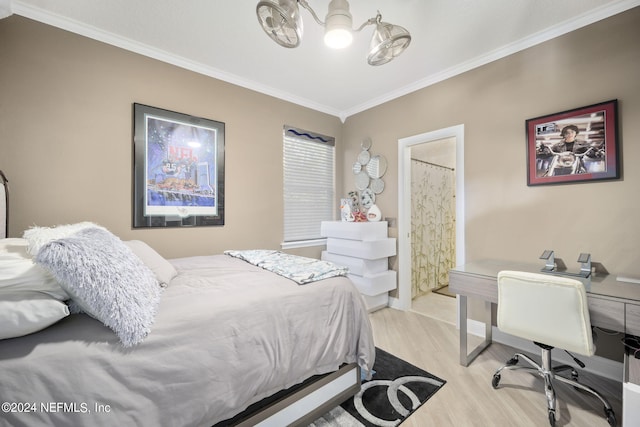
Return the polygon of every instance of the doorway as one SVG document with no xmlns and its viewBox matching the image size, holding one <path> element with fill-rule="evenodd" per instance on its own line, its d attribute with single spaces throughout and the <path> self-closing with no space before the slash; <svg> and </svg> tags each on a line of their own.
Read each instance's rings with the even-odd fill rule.
<svg viewBox="0 0 640 427">
<path fill-rule="evenodd" d="M 400 139 L 398 143 L 398 247 L 398 288 L 397 297 L 391 297 L 389 303 L 391 307 L 407 311 L 411 308 L 412 286 L 411 256 L 412 258 L 411 237 L 411 153 L 413 147 L 447 139 L 453 139 L 455 143 L 456 196 L 455 207 L 456 224 L 455 229 L 455 265 L 464 264 L 465 245 L 464 228 L 464 125 L 459 125 Z"/>
<path fill-rule="evenodd" d="M 455 170 L 456 150 L 454 137 L 441 140 L 428 142 L 411 146 L 411 225 L 412 299 L 415 308 L 416 299 L 433 292 L 448 296 L 448 273 L 455 265 Z"/>
</svg>

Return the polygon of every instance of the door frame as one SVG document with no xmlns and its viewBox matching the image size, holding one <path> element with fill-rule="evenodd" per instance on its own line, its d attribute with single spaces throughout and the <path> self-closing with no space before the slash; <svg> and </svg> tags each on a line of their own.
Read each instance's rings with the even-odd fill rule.
<svg viewBox="0 0 640 427">
<path fill-rule="evenodd" d="M 463 124 L 399 139 L 398 144 L 398 287 L 397 298 L 389 297 L 389 307 L 407 311 L 411 308 L 411 172 L 411 146 L 454 137 L 456 141 L 456 265 L 462 265 L 465 261 L 465 254 L 464 165 L 464 125 Z"/>
</svg>

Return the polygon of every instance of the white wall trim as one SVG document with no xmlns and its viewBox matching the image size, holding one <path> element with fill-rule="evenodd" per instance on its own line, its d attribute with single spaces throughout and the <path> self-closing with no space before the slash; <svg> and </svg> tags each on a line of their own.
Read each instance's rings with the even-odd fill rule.
<svg viewBox="0 0 640 427">
<path fill-rule="evenodd" d="M 13 13 L 68 31 L 151 58 L 188 70 L 223 81 L 308 108 L 340 118 L 343 123 L 346 119 L 345 114 L 338 110 L 281 90 L 245 78 L 174 54 L 145 44 L 92 26 L 23 2 L 18 1 L 13 3 L 12 9 Z"/>
<path fill-rule="evenodd" d="M 623 379 L 623 363 L 598 356 L 585 356 L 576 354 L 575 356 L 583 362 L 587 366 L 582 370 L 622 383 Z M 529 341 L 510 335 L 500 332 L 497 327 L 492 327 L 493 341 L 513 347 L 517 349 L 531 354 L 535 356 L 534 360 L 540 360 L 540 352 L 539 347 Z M 553 360 L 560 363 L 570 364 L 575 366 L 575 362 L 561 349 L 553 349 L 552 354 Z M 485 324 L 481 324 L 483 328 Z"/>
<path fill-rule="evenodd" d="M 320 239 L 305 240 L 297 241 L 285 242 L 281 242 L 281 249 L 290 249 L 308 247 L 322 246 L 326 246 L 327 240 L 325 237 Z"/>
<path fill-rule="evenodd" d="M 454 137 L 456 141 L 456 265 L 462 265 L 465 261 L 465 213 L 464 202 L 465 198 L 464 191 L 464 125 L 460 124 L 430 132 L 403 138 L 398 140 L 398 296 L 397 301 L 393 301 L 393 307 L 403 310 L 408 310 L 411 306 L 411 173 L 411 146 Z M 392 302 L 390 298 L 390 307 Z"/>
<path fill-rule="evenodd" d="M 622 383 L 623 381 L 623 363 L 598 356 L 592 356 L 590 357 L 576 354 L 576 357 L 582 361 L 587 366 L 582 370 Z M 539 349 L 536 345 L 529 341 L 510 335 L 501 332 L 495 325 L 492 329 L 492 341 L 512 347 L 519 351 L 527 353 L 533 356 L 534 360 L 540 360 L 540 353 Z M 485 334 L 485 324 L 476 320 L 468 319 L 467 324 L 467 329 L 469 334 L 484 338 Z M 561 349 L 557 349 L 552 352 L 552 358 L 556 363 L 576 365 L 570 357 Z M 392 308 L 399 308 L 399 300 L 395 298 L 389 298 L 389 306 Z M 506 363 L 506 359 L 495 366 L 497 370 L 501 363 Z M 459 331 L 459 327 L 455 328 Z"/>
<path fill-rule="evenodd" d="M 620 0 L 607 4 L 542 31 L 511 43 L 426 77 L 413 83 L 342 111 L 254 81 L 199 63 L 187 59 L 82 23 L 21 1 L 0 0 L 0 5 L 7 3 L 10 12 L 112 45 L 183 68 L 293 103 L 305 107 L 334 116 L 339 117 L 342 123 L 351 116 L 407 94 L 417 91 L 468 71 L 518 52 L 630 9 L 638 5 L 638 0 Z"/>
<path fill-rule="evenodd" d="M 583 362 L 587 366 L 582 370 L 619 382 L 623 382 L 623 363 L 602 357 L 598 356 L 585 356 L 576 354 L 575 356 Z M 540 349 L 530 341 L 511 335 L 501 332 L 497 327 L 492 326 L 492 342 L 500 343 L 514 348 L 519 351 L 527 353 L 533 356 L 534 360 L 540 361 Z M 468 319 L 468 333 L 474 335 L 484 338 L 485 334 L 485 324 L 479 321 Z M 552 352 L 552 358 L 556 363 L 565 364 L 576 366 L 575 362 L 561 349 L 555 349 Z"/>
<path fill-rule="evenodd" d="M 12 11 L 11 0 L 0 0 L 0 19 L 2 19 L 11 16 L 13 12 Z"/>
</svg>

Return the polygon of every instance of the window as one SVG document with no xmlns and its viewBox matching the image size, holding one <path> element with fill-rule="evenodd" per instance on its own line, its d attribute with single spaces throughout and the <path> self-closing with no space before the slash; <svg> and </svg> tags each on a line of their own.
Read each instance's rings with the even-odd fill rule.
<svg viewBox="0 0 640 427">
<path fill-rule="evenodd" d="M 283 248 L 309 246 L 321 244 L 320 226 L 322 221 L 334 219 L 335 197 L 334 181 L 335 171 L 335 138 L 285 126 L 283 140 L 284 188 L 284 239 Z"/>
</svg>

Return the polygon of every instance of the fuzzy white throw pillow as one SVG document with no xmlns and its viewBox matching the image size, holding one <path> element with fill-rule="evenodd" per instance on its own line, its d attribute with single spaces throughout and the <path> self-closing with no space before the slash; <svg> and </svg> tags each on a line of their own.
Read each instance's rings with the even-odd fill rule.
<svg viewBox="0 0 640 427">
<path fill-rule="evenodd" d="M 64 238 L 70 236 L 79 231 L 89 228 L 99 228 L 105 230 L 105 228 L 91 222 L 81 222 L 79 223 L 64 225 L 60 225 L 53 227 L 41 227 L 35 226 L 24 231 L 23 236 L 28 242 L 28 247 L 27 251 L 30 255 L 35 256 L 42 246 L 54 240 Z"/>
<path fill-rule="evenodd" d="M 71 297 L 72 301 L 83 311 L 100 321 L 114 331 L 124 346 L 129 347 L 139 343 L 149 334 L 154 320 L 162 289 L 152 271 L 117 237 L 103 228 L 92 227 L 81 230 L 68 237 L 51 241 L 43 246 L 35 257 L 35 262 L 49 270 Z M 72 312 L 75 305 L 71 304 Z"/>
</svg>

